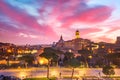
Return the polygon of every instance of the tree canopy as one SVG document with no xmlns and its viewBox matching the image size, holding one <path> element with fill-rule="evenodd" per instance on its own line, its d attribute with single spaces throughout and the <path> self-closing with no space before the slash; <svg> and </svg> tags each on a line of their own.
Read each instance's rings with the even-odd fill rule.
<svg viewBox="0 0 120 80">
<path fill-rule="evenodd" d="M 71 60 L 67 63 L 72 67 L 75 68 L 80 66 L 80 62 L 75 58 L 74 58 L 70 59 Z"/>
<path fill-rule="evenodd" d="M 19 58 L 19 60 L 23 60 L 29 64 L 32 64 L 34 60 L 34 56 L 31 54 L 24 54 L 23 56 Z"/>
<path fill-rule="evenodd" d="M 114 75 L 115 73 L 114 68 L 112 66 L 108 65 L 107 65 L 104 67 L 103 68 L 102 72 L 106 75 Z"/>
<path fill-rule="evenodd" d="M 58 53 L 58 51 L 52 48 L 45 48 L 43 53 L 39 55 L 42 57 L 44 57 L 48 59 L 48 60 L 51 59 L 54 61 L 57 61 L 58 59 L 57 51 Z"/>
</svg>

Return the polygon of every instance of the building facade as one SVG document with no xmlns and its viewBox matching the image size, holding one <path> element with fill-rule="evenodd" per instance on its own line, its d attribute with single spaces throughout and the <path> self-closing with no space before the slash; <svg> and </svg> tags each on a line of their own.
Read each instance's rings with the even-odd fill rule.
<svg viewBox="0 0 120 80">
<path fill-rule="evenodd" d="M 95 45 L 94 42 L 91 41 L 87 39 L 80 38 L 80 33 L 77 29 L 75 33 L 75 38 L 71 40 L 65 41 L 64 41 L 62 36 L 61 36 L 59 41 L 56 43 L 55 48 L 59 49 L 65 52 L 70 51 L 70 50 L 75 53 L 79 52 L 77 51 L 79 50 L 86 49 L 91 50 L 89 49 L 94 50 L 96 46 L 94 48 L 90 45 Z M 93 48 L 90 48 L 91 47 Z"/>
</svg>

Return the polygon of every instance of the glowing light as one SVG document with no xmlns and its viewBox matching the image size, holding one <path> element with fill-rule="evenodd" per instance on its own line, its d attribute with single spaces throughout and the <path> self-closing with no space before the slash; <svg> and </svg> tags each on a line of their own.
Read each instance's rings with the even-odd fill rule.
<svg viewBox="0 0 120 80">
<path fill-rule="evenodd" d="M 77 30 L 75 34 L 76 35 L 76 39 L 79 38 L 80 38 L 79 31 Z"/>
<path fill-rule="evenodd" d="M 7 61 L 5 60 L 0 60 L 0 64 L 7 64 Z"/>
<path fill-rule="evenodd" d="M 56 70 L 51 70 L 53 71 L 49 71 L 51 72 L 51 76 L 55 77 L 53 76 L 59 76 L 59 72 Z"/>
<path fill-rule="evenodd" d="M 9 53 L 13 52 L 9 49 L 6 51 Z"/>
<path fill-rule="evenodd" d="M 100 46 L 96 45 L 96 49 L 100 48 L 98 47 Z"/>
<path fill-rule="evenodd" d="M 102 46 L 102 48 L 105 48 L 105 46 Z"/>
<path fill-rule="evenodd" d="M 28 73 L 24 72 L 23 70 L 22 72 L 20 72 L 18 76 L 22 79 L 26 78 L 27 75 L 28 77 Z"/>
<path fill-rule="evenodd" d="M 33 54 L 39 52 L 36 50 L 32 50 L 31 53 Z"/>
<path fill-rule="evenodd" d="M 45 62 L 42 60 L 39 61 L 41 65 Z"/>
<path fill-rule="evenodd" d="M 20 50 L 18 50 L 18 54 L 21 54 L 23 52 Z"/>
<path fill-rule="evenodd" d="M 47 64 L 48 64 L 48 60 L 46 58 L 42 57 L 39 58 L 39 63 L 40 65 Z"/>
<path fill-rule="evenodd" d="M 112 53 L 112 50 L 110 49 L 108 49 L 108 53 Z"/>
<path fill-rule="evenodd" d="M 27 53 L 31 53 L 31 51 L 30 50 L 26 50 L 23 52 Z"/>
<path fill-rule="evenodd" d="M 92 57 L 93 56 L 89 56 L 87 57 L 91 59 Z"/>
<path fill-rule="evenodd" d="M 20 61 L 9 61 L 10 64 L 16 64 L 20 63 Z"/>
<path fill-rule="evenodd" d="M 79 76 L 82 76 L 86 74 L 86 69 L 83 68 L 83 69 L 79 71 Z"/>
</svg>

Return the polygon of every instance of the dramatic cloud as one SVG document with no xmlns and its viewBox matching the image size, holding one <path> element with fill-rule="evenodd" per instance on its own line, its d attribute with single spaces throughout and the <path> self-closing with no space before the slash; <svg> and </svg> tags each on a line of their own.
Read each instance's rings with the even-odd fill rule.
<svg viewBox="0 0 120 80">
<path fill-rule="evenodd" d="M 94 41 L 106 41 L 113 42 L 111 41 L 116 38 L 113 38 L 120 35 L 116 34 L 114 33 L 119 33 L 120 26 L 119 25 L 120 20 L 114 20 L 116 19 L 120 19 L 115 17 L 119 11 L 119 6 L 114 7 L 116 8 L 110 7 L 108 3 L 104 4 L 98 4 L 96 0 L 96 4 L 88 4 L 93 0 L 1 0 L 0 3 L 0 37 L 1 35 L 0 41 L 5 42 L 9 42 L 17 44 L 25 44 L 29 43 L 30 44 L 34 44 L 51 43 L 55 41 L 58 41 L 60 35 L 63 35 L 65 40 L 72 39 L 74 38 L 74 33 L 76 29 L 79 29 L 81 33 L 81 37 L 93 40 Z M 2 33 L 6 32 L 6 34 Z M 117 3 L 117 2 L 118 1 L 114 2 Z M 110 36 L 113 35 L 115 36 Z"/>
</svg>

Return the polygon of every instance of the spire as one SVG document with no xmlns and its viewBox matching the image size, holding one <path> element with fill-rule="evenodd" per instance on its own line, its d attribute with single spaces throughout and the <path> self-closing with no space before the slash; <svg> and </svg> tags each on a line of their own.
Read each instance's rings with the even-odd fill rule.
<svg viewBox="0 0 120 80">
<path fill-rule="evenodd" d="M 61 36 L 59 42 L 62 43 L 64 42 L 62 35 Z"/>
<path fill-rule="evenodd" d="M 61 34 L 60 40 L 63 40 L 63 38 Z"/>
</svg>

